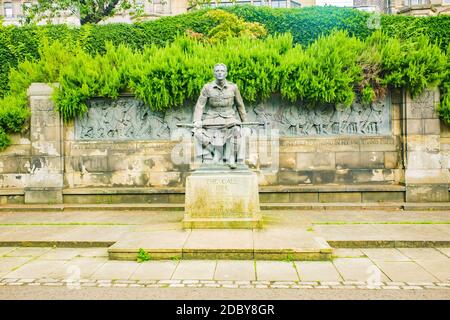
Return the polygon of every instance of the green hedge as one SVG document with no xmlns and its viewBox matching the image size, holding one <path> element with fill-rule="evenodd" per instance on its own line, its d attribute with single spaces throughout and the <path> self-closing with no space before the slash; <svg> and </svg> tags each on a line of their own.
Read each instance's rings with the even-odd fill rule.
<svg viewBox="0 0 450 320">
<path fill-rule="evenodd" d="M 319 36 L 328 34 L 335 29 L 347 31 L 349 35 L 364 38 L 371 34 L 372 30 L 367 27 L 367 20 L 371 15 L 362 11 L 347 8 L 331 7 L 313 7 L 282 9 L 274 9 L 267 7 L 257 7 L 249 5 L 239 6 L 224 7 L 223 9 L 233 13 L 247 21 L 258 22 L 264 25 L 270 34 L 280 34 L 290 32 L 293 36 L 294 42 L 307 45 L 315 41 Z"/>
<path fill-rule="evenodd" d="M 189 29 L 199 33 L 207 33 L 215 24 L 213 20 L 205 15 L 208 9 L 198 11 L 141 23 L 131 24 L 86 25 L 80 28 L 73 28 L 63 25 L 49 26 L 13 27 L 0 27 L 0 58 L 2 62 L 0 66 L 0 97 L 5 95 L 8 90 L 8 74 L 10 67 L 15 68 L 21 60 L 38 58 L 38 49 L 44 37 L 69 43 L 73 45 L 77 44 L 90 53 L 105 52 L 105 43 L 110 42 L 115 45 L 124 44 L 135 49 L 139 49 L 146 45 L 154 44 L 162 46 L 171 41 L 178 35 Z M 328 7 L 314 7 L 283 9 L 274 9 L 266 7 L 244 6 L 232 6 L 222 8 L 243 18 L 247 21 L 262 23 L 272 35 L 279 33 L 291 32 L 295 43 L 306 45 L 313 42 L 322 34 L 329 34 L 333 29 L 346 30 L 350 35 L 366 39 L 374 30 L 368 28 L 369 13 L 346 8 Z M 392 36 L 411 37 L 420 33 L 428 35 L 430 39 L 438 41 L 444 51 L 450 42 L 450 16 L 441 16 L 420 18 L 394 15 L 383 15 L 381 21 L 382 29 Z"/>
<path fill-rule="evenodd" d="M 437 42 L 442 50 L 446 50 L 446 49 L 450 43 L 450 15 L 444 15 L 425 17 L 418 17 L 394 15 L 383 15 L 381 21 L 382 28 L 389 36 L 404 38 L 411 38 L 420 35 L 425 35 L 429 37 L 432 42 Z"/>
<path fill-rule="evenodd" d="M 352 9 L 329 7 L 312 7 L 297 9 L 273 9 L 265 7 L 243 6 L 235 6 L 222 8 L 249 21 L 262 23 L 272 35 L 288 32 L 292 33 L 292 43 L 303 46 L 292 49 L 301 52 L 304 64 L 316 67 L 325 72 L 318 74 L 311 73 L 309 77 L 330 77 L 326 70 L 340 74 L 342 82 L 340 92 L 333 92 L 338 86 L 326 87 L 322 94 L 316 94 L 324 83 L 305 82 L 305 88 L 290 92 L 289 83 L 283 83 L 284 74 L 280 71 L 271 74 L 272 85 L 265 82 L 252 72 L 259 58 L 265 64 L 273 63 L 276 69 L 278 59 L 269 52 L 269 60 L 249 48 L 250 56 L 243 53 L 238 55 L 232 49 L 228 58 L 224 57 L 225 61 L 230 64 L 230 70 L 244 67 L 245 72 L 235 76 L 231 70 L 229 75 L 243 88 L 245 97 L 250 100 L 264 98 L 276 85 L 289 99 L 304 98 L 314 101 L 322 101 L 348 104 L 352 97 L 352 87 L 347 85 L 352 82 L 368 101 L 385 86 L 408 87 L 415 93 L 419 92 L 427 85 L 441 82 L 442 102 L 438 113 L 450 124 L 450 96 L 449 74 L 444 68 L 446 64 L 437 48 L 429 44 L 427 37 L 440 46 L 441 50 L 448 47 L 450 40 L 450 16 L 442 16 L 421 18 L 389 15 L 383 15 L 381 19 L 382 30 L 388 35 L 406 40 L 401 43 L 392 38 L 377 39 L 371 36 L 375 30 L 368 27 L 370 14 Z M 207 34 L 217 23 L 205 14 L 210 10 L 205 9 L 191 13 L 135 24 L 86 25 L 80 28 L 74 28 L 63 25 L 49 26 L 8 27 L 0 26 L 0 96 L 5 98 L 0 101 L 0 141 L 9 132 L 19 132 L 29 113 L 26 107 L 25 87 L 34 81 L 63 81 L 70 78 L 70 72 L 66 70 L 60 74 L 58 63 L 70 61 L 75 51 L 80 59 L 83 52 L 91 55 L 108 53 L 106 43 L 111 43 L 110 47 L 126 44 L 128 50 L 142 51 L 144 46 L 155 45 L 143 55 L 149 59 L 156 51 L 160 52 L 160 57 L 146 66 L 159 63 L 165 66 L 171 66 L 180 73 L 172 73 L 173 77 L 189 70 L 187 64 L 183 70 L 176 67 L 176 62 L 166 61 L 162 47 L 171 43 L 187 30 Z M 153 107 L 159 109 L 177 105 L 183 98 L 196 96 L 200 84 L 209 76 L 203 75 L 184 89 L 184 82 L 165 92 L 166 83 L 158 77 L 167 74 L 162 70 L 158 73 L 151 72 L 144 76 L 134 69 L 134 73 L 124 74 L 119 86 L 114 86 L 103 92 L 95 87 L 95 77 L 86 80 L 83 91 L 76 87 L 65 86 L 66 93 L 73 89 L 73 94 L 67 94 L 60 102 L 60 106 L 68 106 L 65 113 L 69 118 L 83 111 L 83 101 L 94 93 L 113 97 L 116 91 L 125 84 L 130 87 Z M 335 56 L 330 56 L 326 62 L 315 59 L 310 53 L 314 51 L 314 41 L 331 33 L 336 29 L 344 30 L 351 37 L 361 40 L 369 39 L 364 46 L 372 42 L 376 55 L 364 49 L 356 62 L 363 72 L 353 68 L 355 55 L 349 54 L 349 60 L 339 62 L 348 65 L 341 70 L 327 62 Z M 51 45 L 46 43 L 46 39 L 57 40 L 64 56 L 49 52 Z M 161 92 L 157 92 L 158 83 L 149 84 L 149 74 L 160 81 Z M 304 68 L 300 65 L 293 69 L 291 64 L 284 70 L 293 74 Z M 80 71 L 85 70 L 82 65 L 73 73 L 81 79 Z M 327 50 L 340 49 L 338 44 L 330 44 Z M 291 52 L 285 56 L 295 60 L 298 56 Z M 80 111 L 72 106 L 80 102 Z M 86 88 L 88 82 L 94 89 Z M 369 69 L 360 62 L 368 63 Z M 84 59 L 95 59 L 86 55 Z M 322 56 L 320 49 L 316 55 Z M 154 98 L 149 98 L 148 94 L 152 94 Z M 205 63 L 200 69 L 204 71 Z"/>
<path fill-rule="evenodd" d="M 305 100 L 315 104 L 342 104 L 347 107 L 353 102 L 356 92 L 363 92 L 365 102 L 370 104 L 376 97 L 375 92 L 383 92 L 386 87 L 407 87 L 415 96 L 428 87 L 440 83 L 446 67 L 446 55 L 425 37 L 401 40 L 389 37 L 379 32 L 373 34 L 365 40 L 350 36 L 344 31 L 335 31 L 327 36 L 322 36 L 306 48 L 294 43 L 292 34 L 270 36 L 265 39 L 255 39 L 246 36 L 228 39 L 214 44 L 193 39 L 187 36 L 179 37 L 165 47 L 159 47 L 155 45 L 144 47 L 142 51 L 136 51 L 127 46 L 108 43 L 103 54 L 90 55 L 79 47 L 71 48 L 58 41 L 47 43 L 40 49 L 40 61 L 22 63 L 10 75 L 11 92 L 0 103 L 0 110 L 27 110 L 26 91 L 32 82 L 59 82 L 60 86 L 55 95 L 56 106 L 66 119 L 71 119 L 86 112 L 88 99 L 96 96 L 114 98 L 125 90 L 130 90 L 154 110 L 162 110 L 183 105 L 187 99 L 196 99 L 203 85 L 212 78 L 211 72 L 213 65 L 219 61 L 226 63 L 229 68 L 229 79 L 238 84 L 245 100 L 253 102 L 264 100 L 274 93 L 280 92 L 284 98 L 292 101 Z M 6 131 L 16 131 L 20 126 L 5 115 L 6 122 L 0 124 Z"/>
<path fill-rule="evenodd" d="M 39 58 L 39 49 L 44 39 L 58 40 L 71 47 L 79 46 L 89 53 L 105 52 L 106 41 L 115 45 L 124 44 L 134 49 L 141 49 L 145 45 L 155 44 L 162 46 L 172 41 L 177 35 L 182 34 L 188 29 L 200 33 L 206 33 L 215 25 L 214 20 L 204 15 L 207 10 L 200 10 L 196 12 L 177 16 L 165 17 L 152 21 L 133 24 L 86 25 L 80 28 L 71 27 L 66 25 L 34 26 L 19 27 L 11 26 L 0 26 L 0 82 L 0 98 L 9 91 L 8 76 L 10 68 L 16 68 L 18 63 L 26 59 L 33 60 Z"/>
<path fill-rule="evenodd" d="M 290 32 L 293 36 L 294 42 L 306 45 L 314 41 L 322 34 L 328 34 L 334 29 L 345 30 L 351 35 L 364 39 L 377 29 L 368 27 L 376 24 L 377 19 L 373 14 L 353 9 L 328 6 L 324 7 L 313 7 L 282 9 L 274 9 L 267 7 L 257 7 L 246 5 L 242 6 L 223 7 L 223 9 L 233 13 L 249 21 L 262 23 L 268 30 L 270 34 Z M 419 35 L 425 35 L 440 44 L 441 49 L 445 50 L 450 42 L 450 16 L 444 15 L 425 17 L 417 17 L 397 15 L 383 15 L 380 20 L 381 29 L 389 35 L 394 37 L 409 38 Z"/>
</svg>

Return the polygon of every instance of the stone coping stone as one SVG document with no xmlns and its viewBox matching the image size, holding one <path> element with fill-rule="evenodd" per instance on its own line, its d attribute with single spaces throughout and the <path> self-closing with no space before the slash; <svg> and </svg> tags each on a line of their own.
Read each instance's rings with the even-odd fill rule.
<svg viewBox="0 0 450 320">
<path fill-rule="evenodd" d="M 63 241 L 65 240 L 60 241 L 45 240 L 41 241 L 0 241 L 0 247 L 46 247 L 69 248 L 106 248 L 112 246 L 116 242 L 112 241 Z"/>
<path fill-rule="evenodd" d="M 55 205 L 49 204 L 13 204 L 9 205 L 1 205 L 0 208 L 0 212 L 47 212 L 64 211 L 64 205 L 62 204 Z"/>
<path fill-rule="evenodd" d="M 273 193 L 308 192 L 379 192 L 394 192 L 405 191 L 406 189 L 405 185 L 387 184 L 366 184 L 360 185 L 354 184 L 356 185 L 315 185 L 293 186 L 259 186 L 259 193 Z M 63 195 L 81 195 L 114 194 L 185 194 L 185 187 L 144 188 L 115 188 L 109 187 L 107 188 L 71 188 L 63 189 Z M 6 195 L 7 190 L 3 190 Z"/>
<path fill-rule="evenodd" d="M 450 247 L 450 240 L 327 240 L 328 244 L 334 248 L 425 248 L 446 247 Z"/>
<path fill-rule="evenodd" d="M 318 203 L 261 203 L 261 210 L 400 210 L 404 208 L 404 203 L 399 202 L 395 203 L 384 202 L 378 203 L 354 203 L 350 202 L 332 203 L 322 203 L 316 202 Z"/>
<path fill-rule="evenodd" d="M 266 193 L 273 192 L 289 193 L 290 192 L 356 192 L 392 192 L 405 191 L 406 189 L 405 185 L 389 184 L 363 184 L 361 185 L 355 184 L 353 185 L 315 185 L 293 186 L 270 186 L 260 187 L 260 193 L 262 192 Z"/>
<path fill-rule="evenodd" d="M 182 222 L 184 229 L 222 229 L 226 228 L 235 229 L 257 229 L 263 227 L 263 223 L 262 218 L 259 214 L 254 217 L 248 218 L 195 218 L 185 217 Z"/>
<path fill-rule="evenodd" d="M 444 203 L 405 203 L 404 205 L 404 209 L 407 210 L 449 210 L 450 212 L 450 203 L 446 202 L 442 202 Z"/>
<path fill-rule="evenodd" d="M 184 193 L 184 188 L 178 187 L 168 187 L 164 188 L 71 188 L 63 190 L 63 195 L 91 195 L 106 194 L 110 195 L 119 194 L 180 194 Z"/>
<path fill-rule="evenodd" d="M 260 203 L 261 210 L 399 210 L 422 211 L 435 211 L 450 210 L 450 203 L 413 203 L 397 202 L 391 203 L 387 202 L 377 203 L 333 203 Z M 149 204 L 143 203 L 141 204 L 60 204 L 56 205 L 46 204 L 4 204 L 0 205 L 0 212 L 34 212 L 38 211 L 42 212 L 77 211 L 96 211 L 100 210 L 119 211 L 123 210 L 132 211 L 184 211 L 184 203 L 174 204 Z"/>
<path fill-rule="evenodd" d="M 0 196 L 7 195 L 5 196 L 14 195 L 23 195 L 25 194 L 25 190 L 23 189 L 17 189 L 9 188 L 7 189 L 0 189 Z"/>
</svg>

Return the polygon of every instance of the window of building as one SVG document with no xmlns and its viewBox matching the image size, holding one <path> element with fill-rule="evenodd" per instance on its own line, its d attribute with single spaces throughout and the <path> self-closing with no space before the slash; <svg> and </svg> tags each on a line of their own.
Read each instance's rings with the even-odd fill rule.
<svg viewBox="0 0 450 320">
<path fill-rule="evenodd" d="M 257 6 L 261 6 L 266 5 L 266 1 L 265 1 L 255 0 L 257 1 L 253 1 L 253 5 Z"/>
<path fill-rule="evenodd" d="M 410 6 L 419 5 L 430 4 L 430 0 L 405 0 L 404 3 L 405 6 Z"/>
<path fill-rule="evenodd" d="M 279 0 L 272 0 L 271 3 L 271 7 L 276 8 L 287 8 L 287 1 Z"/>
<path fill-rule="evenodd" d="M 12 18 L 13 16 L 13 4 L 10 2 L 5 2 L 3 6 L 4 6 L 4 16 L 7 18 Z"/>
<path fill-rule="evenodd" d="M 234 1 L 226 0 L 219 1 L 221 0 L 213 1 L 203 7 L 216 7 L 223 6 L 242 5 L 246 5 L 251 4 L 255 6 L 270 6 L 274 8 L 287 8 L 290 2 L 291 7 L 301 7 L 299 0 L 270 0 L 272 1 L 266 0 L 238 0 Z"/>
<path fill-rule="evenodd" d="M 20 7 L 20 14 L 19 12 L 18 17 L 23 17 L 25 12 L 26 12 L 26 10 L 32 6 L 32 3 L 30 1 L 26 1 L 22 3 Z"/>
</svg>

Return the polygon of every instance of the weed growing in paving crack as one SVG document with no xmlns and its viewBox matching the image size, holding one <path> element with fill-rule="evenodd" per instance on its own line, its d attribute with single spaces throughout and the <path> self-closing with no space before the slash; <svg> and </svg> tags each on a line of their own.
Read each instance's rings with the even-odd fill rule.
<svg viewBox="0 0 450 320">
<path fill-rule="evenodd" d="M 287 257 L 281 261 L 288 262 L 294 262 L 295 260 L 294 256 L 291 254 L 287 254 Z"/>
<path fill-rule="evenodd" d="M 151 255 L 142 248 L 140 248 L 137 257 L 137 262 L 139 263 L 151 260 Z"/>
</svg>

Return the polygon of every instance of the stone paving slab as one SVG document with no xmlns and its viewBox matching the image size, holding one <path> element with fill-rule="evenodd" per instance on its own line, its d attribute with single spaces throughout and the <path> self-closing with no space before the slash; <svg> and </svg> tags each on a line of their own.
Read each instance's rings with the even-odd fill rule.
<svg viewBox="0 0 450 320">
<path fill-rule="evenodd" d="M 130 231 L 130 227 L 104 226 L 89 226 L 75 225 L 73 226 L 22 226 L 18 227 L 8 226 L 0 226 L 0 242 L 14 241 L 19 242 L 45 241 L 49 242 L 62 241 L 79 241 L 89 242 L 100 241 L 116 241 L 122 237 L 126 233 Z"/>
<path fill-rule="evenodd" d="M 127 261 L 113 261 L 115 262 L 108 261 L 101 266 L 92 274 L 91 278 L 103 280 L 103 279 L 107 280 L 118 279 L 129 279 L 132 275 L 137 269 L 139 265 L 135 262 Z"/>
<path fill-rule="evenodd" d="M 448 261 L 450 260 L 424 260 L 420 259 L 422 260 L 416 260 L 416 263 L 440 281 L 450 281 L 450 267 Z"/>
<path fill-rule="evenodd" d="M 201 279 L 206 280 L 213 279 L 216 267 L 216 261 L 194 260 L 183 260 L 179 262 L 178 266 L 173 275 L 172 279 Z"/>
<path fill-rule="evenodd" d="M 252 230 L 229 230 L 221 229 L 213 230 L 193 229 L 190 234 L 183 247 L 183 249 L 212 249 L 210 250 L 218 249 L 222 250 L 230 248 L 235 248 L 252 251 L 253 249 L 253 234 Z"/>
<path fill-rule="evenodd" d="M 302 261 L 296 261 L 295 264 L 301 281 L 341 281 L 343 280 L 332 262 L 328 262 Z"/>
<path fill-rule="evenodd" d="M 449 239 L 449 235 L 450 235 L 447 231 L 448 227 L 447 225 L 440 225 L 422 224 L 424 225 L 411 224 L 399 225 L 373 224 L 372 226 L 378 231 L 381 236 L 385 234 L 396 240 L 415 240 L 413 241 L 425 240 L 444 241 Z"/>
<path fill-rule="evenodd" d="M 397 249 L 377 248 L 365 248 L 361 250 L 367 257 L 373 261 L 411 261 L 411 259 L 403 254 L 398 250 Z"/>
<path fill-rule="evenodd" d="M 171 279 L 172 276 L 178 264 L 178 261 L 153 261 L 150 263 L 141 263 L 132 275 L 131 274 L 130 280 L 154 280 L 167 279 Z"/>
<path fill-rule="evenodd" d="M 450 248 L 446 248 L 438 247 L 440 248 L 435 248 L 444 254 L 448 257 L 450 257 Z"/>
<path fill-rule="evenodd" d="M 131 233 L 121 238 L 119 242 L 110 247 L 110 251 L 113 251 L 121 249 L 136 248 L 136 246 L 151 250 L 152 249 L 161 249 L 168 248 L 177 250 L 181 250 L 185 243 L 191 232 L 190 230 L 160 230 L 162 231 L 139 232 Z"/>
<path fill-rule="evenodd" d="M 238 261 L 222 260 L 218 260 L 214 276 L 214 280 L 228 280 L 247 281 L 256 280 L 255 266 L 255 262 L 250 260 L 251 261 Z"/>
<path fill-rule="evenodd" d="M 5 275 L 20 266 L 23 265 L 33 259 L 30 257 L 3 257 L 1 258 L 0 259 L 0 276 Z"/>
<path fill-rule="evenodd" d="M 365 282 L 372 276 L 376 277 L 379 269 L 370 259 L 366 258 L 338 258 L 333 260 L 333 263 L 344 280 L 345 281 L 363 281 Z M 380 281 L 390 281 L 383 272 L 381 272 L 380 277 Z"/>
<path fill-rule="evenodd" d="M 57 268 L 63 266 L 66 262 L 62 261 L 36 260 L 33 260 L 12 271 L 8 273 L 3 277 L 8 278 L 44 278 L 50 275 L 51 272 Z"/>
<path fill-rule="evenodd" d="M 8 257 L 38 257 L 43 255 L 51 250 L 50 248 L 42 248 L 25 247 L 21 248 L 18 248 L 9 253 L 4 256 Z"/>
<path fill-rule="evenodd" d="M 334 248 L 333 251 L 333 257 L 338 258 L 349 258 L 366 257 L 366 256 L 362 250 L 363 249 L 347 248 Z"/>
<path fill-rule="evenodd" d="M 314 228 L 315 233 L 319 236 L 321 236 L 328 240 L 338 241 L 359 240 L 393 240 L 392 234 L 386 232 L 381 233 L 372 225 L 315 225 Z"/>
<path fill-rule="evenodd" d="M 74 258 L 79 255 L 79 249 L 75 248 L 53 248 L 41 255 L 41 259 L 48 260 L 70 260 Z"/>
<path fill-rule="evenodd" d="M 8 254 L 9 253 L 15 250 L 17 248 L 15 247 L 0 247 L 0 257 L 1 257 Z"/>
<path fill-rule="evenodd" d="M 259 261 L 256 265 L 256 270 L 257 280 L 274 281 L 299 281 L 299 279 L 296 268 L 292 262 L 274 261 Z"/>
<path fill-rule="evenodd" d="M 417 264 L 413 262 L 377 262 L 377 266 L 393 281 L 410 282 L 438 282 L 438 279 L 425 270 Z"/>
<path fill-rule="evenodd" d="M 77 254 L 81 257 L 108 257 L 108 248 L 84 248 L 81 250 L 79 250 L 79 254 Z"/>
<path fill-rule="evenodd" d="M 448 257 L 438 250 L 433 248 L 399 248 L 398 250 L 403 254 L 415 260 L 440 260 L 447 261 Z"/>
<path fill-rule="evenodd" d="M 81 257 L 77 257 L 73 259 L 65 262 L 60 268 L 53 271 L 49 276 L 57 278 L 60 277 L 67 278 L 70 274 L 74 277 L 78 276 L 82 279 L 86 279 L 91 278 L 96 271 L 108 261 L 106 258 L 96 257 L 91 258 Z"/>
</svg>

